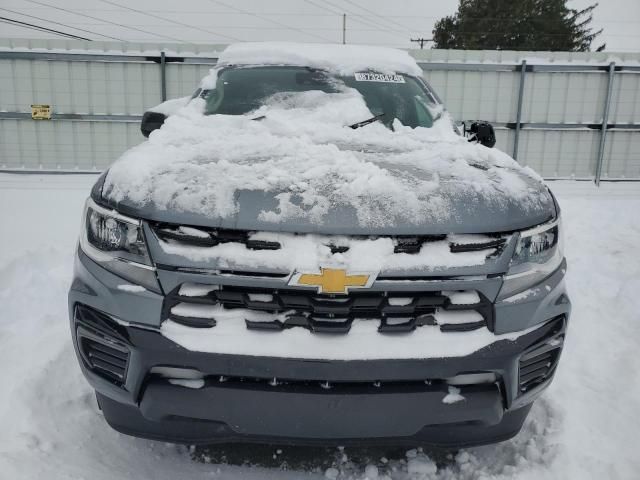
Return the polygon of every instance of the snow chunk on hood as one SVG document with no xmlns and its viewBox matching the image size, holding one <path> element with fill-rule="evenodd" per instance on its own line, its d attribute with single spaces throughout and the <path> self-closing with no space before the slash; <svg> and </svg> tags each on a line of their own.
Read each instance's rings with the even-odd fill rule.
<svg viewBox="0 0 640 480">
<path fill-rule="evenodd" d="M 229 45 L 218 58 L 218 65 L 278 65 L 301 66 L 322 69 L 341 75 L 348 75 L 361 71 L 373 70 L 383 73 L 403 73 L 420 76 L 422 71 L 413 58 L 405 51 L 390 48 L 354 45 L 324 44 L 308 44 L 281 42 L 249 42 Z"/>
<path fill-rule="evenodd" d="M 337 93 L 314 91 L 274 95 L 266 105 L 248 115 L 203 115 L 204 101 L 197 98 L 168 119 L 160 130 L 152 132 L 148 141 L 130 150 L 114 163 L 105 179 L 103 196 L 115 204 L 123 202 L 129 207 L 194 214 L 216 222 L 242 228 L 237 221 L 243 199 L 254 193 L 249 207 L 254 209 L 252 230 L 302 219 L 310 225 L 320 225 L 329 218 L 340 216 L 340 223 L 365 227 L 390 227 L 400 225 L 424 225 L 455 221 L 466 225 L 465 215 L 482 216 L 488 205 L 494 215 L 516 218 L 524 212 L 547 212 L 552 201 L 536 175 L 520 166 L 505 153 L 468 142 L 454 132 L 450 118 L 446 112 L 429 128 L 408 128 L 396 121 L 393 131 L 377 122 L 353 131 L 348 125 L 372 116 L 360 94 L 353 88 Z"/>
</svg>

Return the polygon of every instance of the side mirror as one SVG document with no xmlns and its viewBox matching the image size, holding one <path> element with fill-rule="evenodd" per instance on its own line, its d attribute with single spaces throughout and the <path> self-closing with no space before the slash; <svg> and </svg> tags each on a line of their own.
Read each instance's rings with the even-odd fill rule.
<svg viewBox="0 0 640 480">
<path fill-rule="evenodd" d="M 478 120 L 475 121 L 463 122 L 463 131 L 466 138 L 471 142 L 476 142 L 490 148 L 494 147 L 496 143 L 495 131 L 493 127 L 489 122 Z M 469 124 L 467 129 L 467 123 Z"/>
<path fill-rule="evenodd" d="M 144 136 L 148 137 L 152 131 L 160 128 L 166 120 L 167 116 L 162 113 L 152 111 L 148 111 L 144 113 L 141 123 L 141 131 Z"/>
</svg>

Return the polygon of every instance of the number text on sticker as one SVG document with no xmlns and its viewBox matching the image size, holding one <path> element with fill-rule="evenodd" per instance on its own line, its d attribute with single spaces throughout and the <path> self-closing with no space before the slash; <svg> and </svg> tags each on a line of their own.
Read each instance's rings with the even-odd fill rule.
<svg viewBox="0 0 640 480">
<path fill-rule="evenodd" d="M 389 83 L 405 83 L 405 79 L 402 75 L 394 74 L 387 74 L 368 72 L 356 72 L 355 75 L 355 80 L 358 81 L 384 82 Z"/>
</svg>

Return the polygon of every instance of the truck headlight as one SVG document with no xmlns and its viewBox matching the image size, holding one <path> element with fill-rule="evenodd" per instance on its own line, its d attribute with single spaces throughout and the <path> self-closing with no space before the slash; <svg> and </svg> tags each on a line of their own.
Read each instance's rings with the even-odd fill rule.
<svg viewBox="0 0 640 480">
<path fill-rule="evenodd" d="M 505 298 L 524 290 L 542 281 L 559 267 L 563 259 L 561 223 L 559 218 L 554 221 L 520 232 L 516 248 L 501 290 L 499 295 L 499 299 Z"/>
<path fill-rule="evenodd" d="M 155 268 L 152 263 L 147 249 L 142 226 L 140 221 L 123 215 L 113 210 L 106 209 L 96 204 L 92 199 L 88 199 L 85 206 L 80 238 L 80 247 L 86 255 L 107 270 L 129 281 L 142 286 L 154 292 L 161 293 L 156 276 Z"/>
</svg>

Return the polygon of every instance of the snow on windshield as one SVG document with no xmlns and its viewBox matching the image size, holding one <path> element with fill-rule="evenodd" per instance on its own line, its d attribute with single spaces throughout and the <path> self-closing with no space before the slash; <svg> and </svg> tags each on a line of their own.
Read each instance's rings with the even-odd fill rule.
<svg viewBox="0 0 640 480">
<path fill-rule="evenodd" d="M 276 95 L 258 109 L 246 115 L 203 115 L 204 101 L 197 98 L 169 118 L 161 129 L 153 132 L 148 141 L 130 150 L 114 163 L 106 178 L 103 194 L 112 201 L 126 201 L 141 206 L 151 204 L 158 209 L 191 212 L 212 217 L 229 218 L 238 213 L 237 194 L 245 190 L 272 192 L 278 204 L 259 213 L 260 221 L 276 223 L 302 217 L 318 223 L 335 207 L 345 207 L 354 211 L 360 226 L 383 226 L 392 220 L 417 224 L 448 215 L 452 202 L 484 202 L 498 206 L 513 198 L 526 209 L 537 210 L 547 201 L 534 173 L 522 168 L 503 152 L 469 143 L 454 132 L 451 120 L 446 112 L 429 128 L 408 128 L 395 121 L 394 131 L 377 122 L 355 130 L 347 126 L 373 116 L 361 95 L 353 88 L 336 93 L 313 91 Z"/>
</svg>

